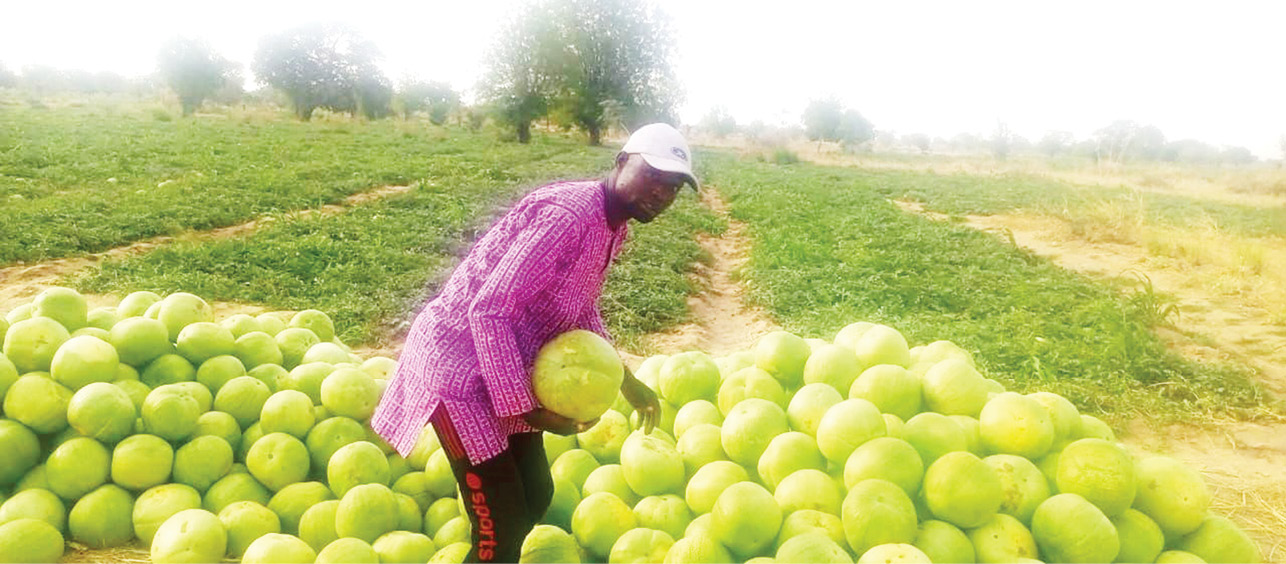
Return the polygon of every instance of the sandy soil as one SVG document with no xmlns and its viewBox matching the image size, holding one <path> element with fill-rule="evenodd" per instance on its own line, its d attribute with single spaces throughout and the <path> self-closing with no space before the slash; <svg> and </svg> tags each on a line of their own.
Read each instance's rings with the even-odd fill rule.
<svg viewBox="0 0 1286 564">
<path fill-rule="evenodd" d="M 744 286 L 737 280 L 747 260 L 750 246 L 745 224 L 730 218 L 726 204 L 712 186 L 702 191 L 703 203 L 728 222 L 728 228 L 722 236 L 701 235 L 697 241 L 713 257 L 709 265 L 697 264 L 693 269 L 703 290 L 688 301 L 693 321 L 651 337 L 649 342 L 659 350 L 678 352 L 688 350 L 700 350 L 717 357 L 752 347 L 759 337 L 779 328 L 763 311 L 744 304 Z"/>
<path fill-rule="evenodd" d="M 1157 426 L 1137 420 L 1118 436 L 1138 456 L 1161 454 L 1174 457 L 1201 471 L 1212 495 L 1211 510 L 1236 521 L 1259 543 L 1265 562 L 1286 562 L 1286 424 L 1227 421 L 1200 425 L 1173 425 Z"/>
</svg>

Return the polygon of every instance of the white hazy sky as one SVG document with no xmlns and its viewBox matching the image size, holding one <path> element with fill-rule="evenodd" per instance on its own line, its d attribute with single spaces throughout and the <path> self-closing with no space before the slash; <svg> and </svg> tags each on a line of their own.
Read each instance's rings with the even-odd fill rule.
<svg viewBox="0 0 1286 564">
<path fill-rule="evenodd" d="M 1265 158 L 1281 158 L 1280 137 L 1286 133 L 1286 89 L 1282 25 L 1286 20 L 1286 1 L 1152 1 L 831 1 L 751 2 L 731 0 L 653 0 L 670 15 L 677 32 L 677 70 L 685 92 L 681 118 L 694 123 L 714 105 L 724 105 L 739 122 L 796 123 L 809 99 L 833 95 L 860 111 L 881 130 L 948 136 L 963 132 L 987 135 L 1003 120 L 1014 132 L 1034 140 L 1051 130 L 1071 131 L 1079 140 L 1118 118 L 1158 125 L 1169 139 L 1195 138 L 1214 144 L 1243 145 Z M 136 75 L 153 72 L 158 45 L 173 35 L 202 36 L 225 56 L 248 66 L 260 37 L 308 21 L 345 21 L 376 42 L 386 55 L 385 68 L 393 79 L 408 75 L 449 82 L 467 94 L 481 74 L 483 55 L 506 18 L 523 0 L 335 1 L 226 0 L 214 4 L 149 0 L 14 2 L 0 11 L 0 63 L 16 71 L 32 63 Z"/>
</svg>

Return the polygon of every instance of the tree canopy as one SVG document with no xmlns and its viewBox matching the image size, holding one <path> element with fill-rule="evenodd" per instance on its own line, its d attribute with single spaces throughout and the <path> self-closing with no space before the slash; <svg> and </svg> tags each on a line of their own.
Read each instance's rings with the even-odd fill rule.
<svg viewBox="0 0 1286 564">
<path fill-rule="evenodd" d="M 405 119 L 420 111 L 426 111 L 429 115 L 431 122 L 439 125 L 445 122 L 448 113 L 460 105 L 460 96 L 447 82 L 429 82 L 413 79 L 408 79 L 403 81 L 397 94 L 398 109 Z"/>
<path fill-rule="evenodd" d="M 631 0 L 542 0 L 526 5 L 508 25 L 491 51 L 482 93 L 501 118 L 516 128 L 519 142 L 528 140 L 531 122 L 546 116 L 567 127 L 576 127 L 587 133 L 590 144 L 599 145 L 603 131 L 612 126 L 631 128 L 653 121 L 674 121 L 679 92 L 671 63 L 673 40 L 668 21 L 656 7 Z"/>
<path fill-rule="evenodd" d="M 158 70 L 163 80 L 179 97 L 183 115 L 192 115 L 204 100 L 211 97 L 226 85 L 229 72 L 235 70 L 235 66 L 220 55 L 201 39 L 179 37 L 167 41 L 162 47 L 158 56 Z"/>
<path fill-rule="evenodd" d="M 388 115 L 393 94 L 392 84 L 376 64 L 382 57 L 375 45 L 346 26 L 315 24 L 303 26 L 265 37 L 256 51 L 252 70 L 260 80 L 280 90 L 290 98 L 296 117 L 308 121 L 317 108 L 363 115 L 373 119 Z"/>
<path fill-rule="evenodd" d="M 846 145 L 858 145 L 874 139 L 874 126 L 855 109 L 845 109 L 840 101 L 834 98 L 811 101 L 803 112 L 802 120 L 804 124 L 806 136 L 813 141 L 835 141 Z"/>
<path fill-rule="evenodd" d="M 493 109 L 499 118 L 515 128 L 518 141 L 524 144 L 530 140 L 530 123 L 547 114 L 558 73 L 556 65 L 561 60 L 559 39 L 547 6 L 543 4 L 527 4 L 507 25 L 488 54 L 488 70 L 480 88 L 482 97 Z"/>
<path fill-rule="evenodd" d="M 722 106 L 715 106 L 703 118 L 700 123 L 700 127 L 707 132 L 721 138 L 733 134 L 737 129 L 737 124 L 734 118 L 728 113 L 726 108 Z"/>
<path fill-rule="evenodd" d="M 17 86 L 18 82 L 18 78 L 16 74 L 11 71 L 0 61 L 0 88 Z"/>
</svg>

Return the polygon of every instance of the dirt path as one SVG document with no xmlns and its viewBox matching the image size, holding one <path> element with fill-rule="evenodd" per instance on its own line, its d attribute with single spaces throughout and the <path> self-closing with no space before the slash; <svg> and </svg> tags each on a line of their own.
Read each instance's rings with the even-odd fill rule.
<svg viewBox="0 0 1286 564">
<path fill-rule="evenodd" d="M 751 347 L 760 336 L 779 328 L 765 313 L 744 303 L 745 288 L 737 279 L 748 258 L 750 246 L 745 224 L 730 218 L 727 205 L 712 186 L 702 190 L 702 202 L 727 221 L 728 227 L 722 236 L 699 235 L 698 242 L 711 256 L 710 264 L 695 264 L 694 271 L 703 290 L 687 300 L 693 321 L 649 338 L 650 344 L 660 350 L 679 352 L 689 350 L 702 350 L 714 356 L 724 355 Z"/>
<path fill-rule="evenodd" d="M 1192 282 L 1199 278 L 1189 266 L 1182 271 L 1155 263 L 1141 248 L 1123 244 L 1085 241 L 1074 236 L 1061 220 L 1036 215 L 966 216 L 965 225 L 991 233 L 1042 256 L 1067 269 L 1109 279 L 1140 273 L 1150 279 L 1156 291 L 1175 297 L 1181 313 L 1176 323 L 1178 330 L 1161 329 L 1160 334 L 1174 350 L 1193 359 L 1231 361 L 1251 368 L 1266 388 L 1278 398 L 1286 398 L 1286 328 L 1272 324 L 1270 312 L 1243 304 L 1234 294 L 1217 292 Z M 1119 437 L 1139 454 L 1167 454 L 1201 470 L 1213 494 L 1213 509 L 1239 522 L 1260 544 L 1267 562 L 1286 560 L 1286 423 L 1222 421 L 1191 425 L 1156 426 L 1144 421 L 1135 421 Z M 902 210 L 942 222 L 950 217 L 927 210 L 919 202 L 895 201 Z"/>
<path fill-rule="evenodd" d="M 176 242 L 223 239 L 248 235 L 258 229 L 279 221 L 293 220 L 317 215 L 324 216 L 339 214 L 355 206 L 409 191 L 411 186 L 385 186 L 347 197 L 342 203 L 291 212 L 278 216 L 265 216 L 240 224 L 207 231 L 192 232 L 176 236 L 160 236 L 86 256 L 50 260 L 33 264 L 21 264 L 0 269 L 0 312 L 5 312 L 30 301 L 43 290 L 58 283 L 65 276 L 99 266 L 104 260 L 139 255 Z M 211 303 L 219 317 L 239 313 L 257 314 L 267 310 L 263 307 L 234 303 Z M 86 295 L 91 308 L 115 304 L 124 296 Z"/>
</svg>

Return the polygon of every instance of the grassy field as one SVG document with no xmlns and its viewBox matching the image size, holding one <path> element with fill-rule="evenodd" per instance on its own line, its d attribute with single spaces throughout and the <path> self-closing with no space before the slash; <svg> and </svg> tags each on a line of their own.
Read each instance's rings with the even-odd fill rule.
<svg viewBox="0 0 1286 564">
<path fill-rule="evenodd" d="M 276 224 L 244 238 L 182 243 L 135 257 L 108 263 L 73 283 L 86 292 L 123 294 L 142 287 L 160 292 L 191 291 L 209 299 L 254 303 L 289 309 L 317 308 L 332 314 L 346 343 L 382 346 L 394 340 L 426 298 L 432 297 L 467 247 L 496 216 L 530 188 L 543 181 L 562 176 L 593 176 L 610 157 L 599 151 L 526 163 L 507 170 L 521 178 L 519 184 L 438 174 L 418 183 L 410 193 L 333 216 L 309 218 Z M 693 239 L 695 231 L 721 232 L 722 225 L 688 196 L 661 219 L 635 231 L 609 279 L 602 300 L 605 317 L 620 347 L 638 348 L 640 336 L 686 320 L 686 296 L 696 290 L 686 272 L 703 255 Z"/>
<path fill-rule="evenodd" d="M 133 290 L 190 291 L 212 299 L 287 309 L 318 308 L 332 313 L 346 343 L 384 346 L 392 342 L 484 228 L 528 189 L 555 178 L 594 177 L 610 162 L 611 149 L 593 149 L 556 136 L 539 136 L 530 147 L 500 141 L 495 135 L 429 126 L 422 122 L 325 120 L 307 125 L 261 113 L 232 111 L 177 121 L 147 105 L 88 105 L 50 110 L 10 102 L 13 112 L 0 148 L 5 229 L 19 235 L 0 246 L 0 263 L 88 253 L 160 234 L 199 230 L 330 202 L 389 183 L 411 184 L 412 190 L 335 214 L 278 220 L 246 236 L 194 239 L 104 264 L 65 281 L 87 292 L 123 295 Z M 1240 233 L 1274 235 L 1286 232 L 1278 210 L 1111 187 L 1079 187 L 1019 174 L 994 176 L 757 163 L 713 151 L 706 160 L 702 175 L 730 200 L 734 217 L 750 224 L 754 247 L 748 281 L 755 299 L 790 330 L 827 338 L 846 323 L 863 319 L 889 323 L 918 343 L 947 338 L 975 351 L 987 371 L 1015 387 L 1058 390 L 1089 409 L 1102 412 L 1247 413 L 1263 405 L 1263 393 L 1235 367 L 1190 363 L 1166 351 L 1150 328 L 1163 320 L 1164 297 L 1087 280 L 963 226 L 934 222 L 899 212 L 887 199 L 914 198 L 948 214 L 1095 209 L 1104 206 L 1135 206 L 1154 223 L 1182 224 L 1203 218 Z M 602 297 L 605 315 L 622 348 L 647 353 L 644 336 L 687 320 L 686 297 L 696 290 L 690 264 L 704 258 L 695 234 L 723 232 L 723 222 L 687 194 L 660 221 L 637 228 Z"/>
<path fill-rule="evenodd" d="M 987 155 L 958 155 L 887 153 L 847 153 L 826 144 L 794 143 L 787 148 L 732 145 L 740 153 L 768 163 L 783 158 L 869 171 L 873 184 L 892 198 L 920 201 L 928 210 L 955 216 L 1013 214 L 1045 219 L 1063 225 L 1069 236 L 1093 243 L 1119 243 L 1138 247 L 1159 261 L 1206 271 L 1192 281 L 1197 286 L 1252 290 L 1255 305 L 1279 312 L 1277 324 L 1286 325 L 1286 271 L 1281 258 L 1286 251 L 1286 169 L 1268 162 L 1252 166 L 1221 166 L 1155 162 L 1095 163 L 1089 159 L 1066 156 L 1053 159 L 1025 153 L 1001 162 Z"/>
<path fill-rule="evenodd" d="M 1058 391 L 1088 413 L 1105 416 L 1127 442 L 1135 423 L 1156 424 L 1167 439 L 1191 424 L 1211 422 L 1213 441 L 1172 453 L 1206 474 L 1216 501 L 1210 508 L 1256 533 L 1271 561 L 1281 543 L 1280 463 L 1272 448 L 1244 447 L 1226 420 L 1276 438 L 1283 408 L 1241 365 L 1191 361 L 1169 350 L 1155 331 L 1169 320 L 1170 298 L 1142 285 L 1079 274 L 958 220 L 966 214 L 1029 214 L 1060 218 L 1098 236 L 1184 242 L 1195 239 L 1215 253 L 1219 244 L 1278 240 L 1285 235 L 1280 206 L 1195 198 L 1122 186 L 1085 185 L 1036 174 L 929 170 L 913 158 L 885 168 L 768 163 L 729 152 L 701 149 L 697 159 L 713 212 L 688 191 L 655 223 L 632 226 L 632 237 L 607 282 L 601 305 L 619 348 L 636 354 L 677 353 L 682 347 L 656 350 L 657 334 L 690 321 L 689 300 L 707 279 L 716 290 L 729 285 L 698 267 L 712 249 L 724 274 L 733 270 L 749 237 L 749 264 L 733 276 L 747 287 L 749 300 L 784 328 L 807 337 L 831 338 L 842 326 L 861 320 L 891 324 L 916 345 L 946 338 L 971 351 L 983 371 L 1016 391 Z M 97 296 L 122 296 L 135 290 L 194 292 L 210 300 L 289 310 L 316 308 L 330 313 L 345 343 L 392 349 L 424 301 L 435 294 L 462 255 L 495 219 L 532 188 L 556 179 L 598 177 L 611 162 L 613 148 L 586 148 L 579 140 L 541 131 L 530 145 L 518 145 L 485 128 L 479 132 L 392 120 L 373 122 L 327 117 L 302 125 L 282 113 L 224 108 L 180 120 L 154 102 L 36 104 L 0 101 L 0 230 L 0 266 L 92 253 L 161 235 L 186 236 L 72 272 L 58 282 Z M 97 552 L 74 542 L 64 561 L 147 561 L 143 545 Z M 771 322 L 741 324 L 739 292 L 713 292 L 737 305 L 713 316 L 738 325 L 730 334 L 747 335 Z M 292 215 L 391 184 L 411 187 L 321 213 Z M 953 217 L 949 222 L 905 211 L 893 200 L 914 200 Z M 698 236 L 728 230 L 722 197 L 738 234 L 702 248 Z M 217 236 L 208 229 L 267 218 L 252 229 Z M 1274 268 L 1272 254 L 1264 254 L 1255 277 Z M 1 279 L 0 288 L 27 288 Z M 1185 251 L 1157 247 L 1159 255 Z"/>
<path fill-rule="evenodd" d="M 1286 210 L 1281 205 L 1265 207 L 1194 198 L 1179 194 L 1136 190 L 1126 187 L 1074 186 L 1068 183 L 1021 173 L 986 175 L 962 173 L 939 174 L 916 171 L 849 171 L 846 176 L 857 175 L 874 190 L 888 198 L 903 198 L 930 203 L 933 210 L 953 215 L 988 214 L 1017 211 L 1068 216 L 1079 211 L 1117 209 L 1150 223 L 1174 226 L 1213 225 L 1231 234 L 1249 236 L 1286 236 Z"/>
<path fill-rule="evenodd" d="M 210 299 L 286 309 L 319 308 L 332 314 L 346 343 L 385 346 L 394 340 L 426 298 L 431 297 L 475 238 L 527 190 L 560 178 L 598 178 L 610 164 L 613 151 L 554 136 L 537 136 L 529 146 L 502 141 L 492 132 L 478 133 L 432 126 L 426 122 L 329 120 L 301 123 L 260 110 L 217 109 L 194 119 L 175 119 L 155 104 L 114 100 L 49 107 L 31 105 L 0 97 L 8 118 L 0 126 L 0 229 L 9 234 L 0 243 L 0 265 L 98 252 L 154 236 L 197 232 L 266 216 L 278 219 L 246 236 L 219 238 L 198 237 L 104 264 L 63 281 L 86 292 L 119 295 L 142 289 L 164 292 L 189 291 Z M 635 232 L 602 296 L 605 317 L 622 347 L 638 349 L 640 336 L 686 320 L 686 296 L 697 289 L 687 272 L 703 256 L 694 239 L 696 231 L 722 232 L 716 217 L 686 195 L 666 217 Z M 283 212 L 317 207 L 388 184 L 412 184 L 408 192 L 354 207 L 340 214 L 291 218 Z"/>
<path fill-rule="evenodd" d="M 237 224 L 263 214 L 318 207 L 371 188 L 441 175 L 514 183 L 522 180 L 508 171 L 515 163 L 539 160 L 569 151 L 589 156 L 585 150 L 565 141 L 524 146 L 455 133 L 420 121 L 381 120 L 376 122 L 342 121 L 302 123 L 256 112 L 231 111 L 192 119 L 173 119 L 154 105 L 122 102 L 39 109 L 0 94 L 0 110 L 6 117 L 0 123 L 0 197 L 6 213 L 0 214 L 0 266 L 19 261 L 36 261 L 101 251 L 145 238 Z"/>
<path fill-rule="evenodd" d="M 886 199 L 897 197 L 923 198 L 937 208 L 960 213 L 1004 208 L 1020 202 L 1053 202 L 1076 195 L 1049 185 L 1028 185 L 1017 179 L 988 180 L 908 172 L 876 172 L 801 164 L 780 166 L 719 156 L 707 179 L 722 189 L 731 203 L 733 217 L 749 224 L 754 244 L 748 276 L 753 298 L 789 330 L 829 338 L 845 324 L 862 319 L 894 325 L 916 344 L 947 338 L 973 351 L 985 371 L 1017 389 L 1049 389 L 1064 394 L 1084 408 L 1099 412 L 1168 415 L 1200 413 L 1248 413 L 1265 403 L 1263 392 L 1235 367 L 1191 363 L 1167 351 L 1150 329 L 1163 318 L 1164 299 L 1147 291 L 1122 294 L 1117 288 L 1071 273 L 975 230 L 903 213 Z"/>
</svg>

